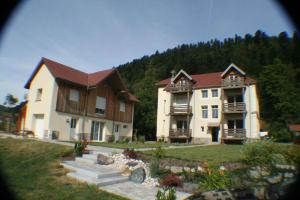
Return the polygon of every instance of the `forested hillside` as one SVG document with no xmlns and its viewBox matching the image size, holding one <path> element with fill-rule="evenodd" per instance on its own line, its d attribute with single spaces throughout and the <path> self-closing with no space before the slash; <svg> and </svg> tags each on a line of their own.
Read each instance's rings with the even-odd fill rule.
<svg viewBox="0 0 300 200">
<path fill-rule="evenodd" d="M 214 40 L 207 42 L 200 42 L 196 44 L 183 44 L 173 49 L 169 49 L 162 53 L 157 52 L 150 56 L 145 56 L 141 58 L 125 64 L 118 67 L 130 90 L 142 101 L 136 105 L 134 125 L 140 135 L 145 135 L 149 139 L 155 137 L 156 119 L 157 95 L 157 89 L 155 85 L 159 80 L 170 77 L 170 72 L 173 68 L 177 71 L 183 69 L 190 74 L 224 71 L 230 63 L 234 63 L 240 67 L 250 76 L 256 79 L 258 82 L 260 98 L 261 118 L 266 122 L 267 129 L 276 137 L 282 140 L 289 140 L 289 135 L 286 128 L 288 123 L 293 123 L 300 122 L 300 42 L 299 35 L 295 33 L 289 37 L 285 31 L 276 36 L 269 36 L 263 32 L 258 30 L 254 35 L 248 34 L 242 37 L 236 35 L 235 37 L 226 39 L 224 41 Z"/>
</svg>

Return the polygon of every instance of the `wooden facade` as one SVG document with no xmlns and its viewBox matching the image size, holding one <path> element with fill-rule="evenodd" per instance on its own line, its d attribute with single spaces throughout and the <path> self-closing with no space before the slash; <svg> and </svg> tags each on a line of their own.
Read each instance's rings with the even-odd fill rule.
<svg viewBox="0 0 300 200">
<path fill-rule="evenodd" d="M 112 120 L 120 122 L 131 123 L 132 121 L 133 108 L 134 104 L 132 101 L 128 101 L 119 89 L 111 85 L 109 81 L 105 81 L 101 83 L 95 87 L 89 89 L 85 87 L 80 86 L 76 86 L 63 81 L 58 81 L 58 91 L 56 107 L 56 111 L 61 112 L 79 115 L 84 115 L 101 119 Z M 95 113 L 96 105 L 96 100 L 97 96 L 106 98 L 106 105 L 105 114 L 103 115 Z M 75 89 L 79 91 L 79 102 L 71 101 L 69 97 L 70 93 L 70 89 Z M 120 112 L 120 101 L 125 101 L 125 112 Z"/>
</svg>

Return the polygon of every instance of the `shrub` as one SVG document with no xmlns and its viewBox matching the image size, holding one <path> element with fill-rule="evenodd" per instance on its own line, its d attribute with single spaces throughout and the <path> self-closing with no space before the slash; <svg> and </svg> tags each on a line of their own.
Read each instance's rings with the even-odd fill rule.
<svg viewBox="0 0 300 200">
<path fill-rule="evenodd" d="M 282 158 L 284 158 L 280 153 L 280 147 L 269 140 L 260 140 L 262 141 L 258 141 L 245 144 L 242 149 L 243 159 L 246 163 L 252 166 L 258 166 L 264 169 L 274 170 L 275 164 L 277 163 L 281 163 L 283 162 Z"/>
<path fill-rule="evenodd" d="M 88 142 L 85 140 L 81 140 L 77 142 L 76 141 L 74 147 L 74 151 L 77 157 L 78 156 L 82 156 L 82 155 L 86 150 L 86 146 L 87 148 Z"/>
<path fill-rule="evenodd" d="M 182 181 L 181 180 L 177 175 L 173 174 L 170 174 L 166 176 L 162 179 L 161 178 L 160 184 L 165 187 L 177 187 L 182 185 Z"/>
<path fill-rule="evenodd" d="M 158 191 L 156 195 L 156 200 L 176 200 L 176 190 L 173 188 L 164 188 L 163 191 L 159 190 Z"/>
<path fill-rule="evenodd" d="M 298 145 L 292 145 L 288 147 L 283 149 L 282 150 L 281 152 L 285 158 L 286 158 L 288 162 L 292 164 L 296 164 L 299 168 L 300 164 L 300 146 Z"/>
<path fill-rule="evenodd" d="M 231 179 L 229 172 L 221 170 L 216 167 L 209 167 L 205 169 L 205 170 L 202 174 L 201 180 L 199 184 L 199 186 L 204 188 L 208 190 L 224 189 L 229 188 L 232 186 Z"/>
<path fill-rule="evenodd" d="M 152 177 L 154 178 L 159 176 L 160 174 L 159 164 L 159 160 L 155 159 L 153 159 L 150 163 L 150 171 L 151 177 Z"/>
<path fill-rule="evenodd" d="M 127 158 L 136 159 L 137 158 L 137 154 L 134 149 L 130 149 L 128 148 L 124 150 L 123 153 Z"/>
<path fill-rule="evenodd" d="M 159 146 L 154 150 L 154 154 L 155 158 L 159 160 L 160 159 L 164 157 L 165 155 L 165 150 L 160 146 Z"/>
</svg>

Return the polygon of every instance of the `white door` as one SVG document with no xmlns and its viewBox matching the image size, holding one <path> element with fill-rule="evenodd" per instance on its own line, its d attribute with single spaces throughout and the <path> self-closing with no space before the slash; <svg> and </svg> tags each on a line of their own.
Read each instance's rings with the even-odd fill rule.
<svg viewBox="0 0 300 200">
<path fill-rule="evenodd" d="M 120 125 L 118 124 L 116 124 L 114 129 L 116 130 L 114 130 L 115 136 L 115 141 L 119 141 L 120 137 L 120 135 L 119 131 Z"/>
<path fill-rule="evenodd" d="M 96 121 L 92 121 L 91 134 L 91 140 L 96 141 L 103 141 L 103 129 L 104 123 L 103 123 Z"/>
<path fill-rule="evenodd" d="M 42 116 L 37 116 L 39 115 L 35 116 L 35 134 L 38 138 L 43 139 L 44 135 L 44 117 Z"/>
<path fill-rule="evenodd" d="M 70 127 L 70 139 L 73 140 L 77 140 L 78 139 L 76 133 L 77 119 L 75 118 L 71 118 Z"/>
</svg>

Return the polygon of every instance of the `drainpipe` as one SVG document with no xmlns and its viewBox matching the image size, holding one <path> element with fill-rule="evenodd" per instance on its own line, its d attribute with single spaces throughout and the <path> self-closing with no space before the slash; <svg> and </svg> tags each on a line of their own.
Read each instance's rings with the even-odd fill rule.
<svg viewBox="0 0 300 200">
<path fill-rule="evenodd" d="M 250 89 L 250 85 L 248 85 L 249 93 L 248 91 L 249 95 L 249 110 L 250 124 L 250 133 L 249 138 L 251 138 L 252 132 L 251 128 L 252 126 L 252 115 L 251 117 L 252 113 L 251 115 L 252 110 L 251 101 Z"/>
<path fill-rule="evenodd" d="M 86 89 L 85 101 L 84 108 L 84 115 L 82 125 L 82 133 L 84 136 L 85 130 L 85 123 L 87 115 L 88 100 L 89 86 L 87 86 Z"/>
</svg>

